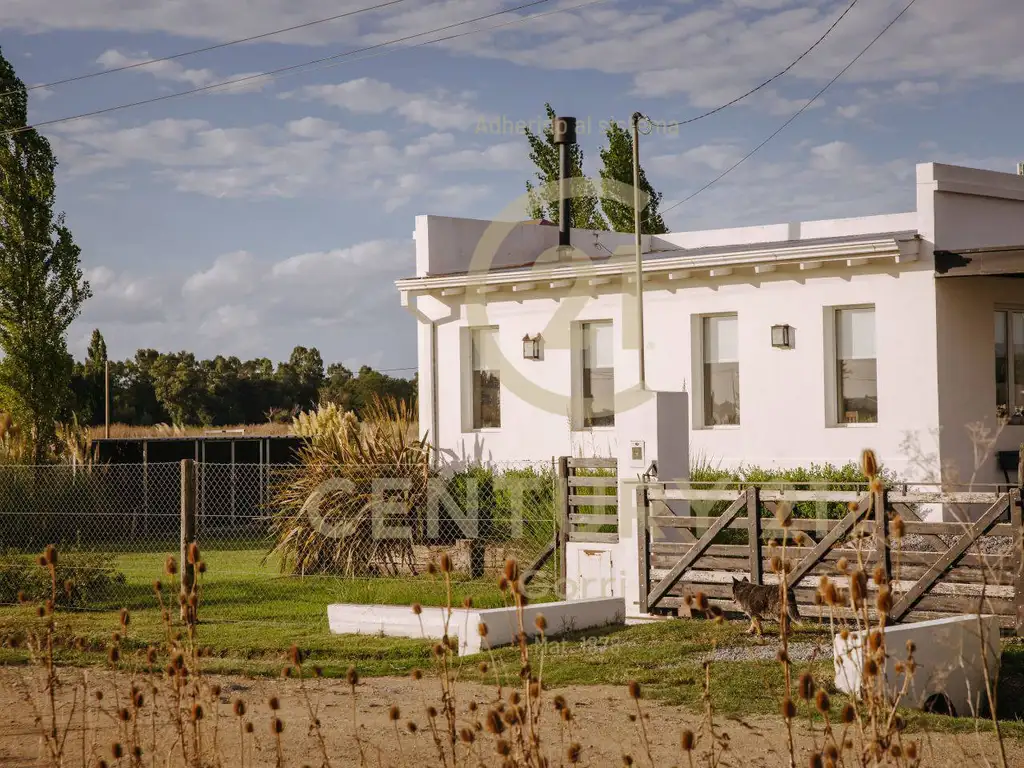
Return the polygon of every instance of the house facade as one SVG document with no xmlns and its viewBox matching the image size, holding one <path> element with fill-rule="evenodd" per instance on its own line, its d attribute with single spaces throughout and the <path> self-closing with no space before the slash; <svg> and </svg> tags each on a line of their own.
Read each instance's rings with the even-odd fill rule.
<svg viewBox="0 0 1024 768">
<path fill-rule="evenodd" d="M 1016 449 L 1024 440 L 1024 284 L 1015 278 L 1024 275 L 1024 176 L 928 163 L 916 167 L 916 210 L 890 215 L 642 236 L 644 358 L 641 381 L 633 235 L 572 229 L 570 248 L 559 247 L 559 229 L 544 222 L 496 222 L 429 216 L 416 218 L 416 275 L 396 282 L 403 305 L 418 318 L 420 424 L 447 462 L 504 462 L 548 459 L 556 455 L 620 456 L 616 421 L 652 391 L 689 393 L 689 459 L 727 466 L 793 467 L 855 460 L 866 446 L 875 449 L 883 463 L 909 482 L 1005 483 L 995 452 Z"/>
</svg>

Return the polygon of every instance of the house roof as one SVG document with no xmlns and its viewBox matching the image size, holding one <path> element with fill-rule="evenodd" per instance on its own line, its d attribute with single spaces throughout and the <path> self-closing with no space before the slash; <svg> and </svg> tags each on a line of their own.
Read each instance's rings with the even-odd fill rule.
<svg viewBox="0 0 1024 768">
<path fill-rule="evenodd" d="M 826 264 L 843 268 L 855 268 L 880 259 L 902 263 L 917 261 L 921 239 L 914 229 L 870 234 L 694 248 L 666 248 L 650 250 L 643 255 L 644 281 L 665 280 L 678 284 L 688 279 L 710 279 L 732 275 L 748 274 L 752 277 L 777 270 L 810 270 Z M 635 272 L 635 258 L 624 255 L 580 259 L 570 262 L 531 262 L 483 270 L 396 280 L 396 286 L 403 294 L 440 292 L 444 296 L 456 295 L 468 289 L 490 294 L 508 288 L 515 292 L 537 289 L 556 290 L 572 286 L 580 279 L 589 279 L 591 286 L 610 284 L 615 277 L 631 283 Z"/>
</svg>

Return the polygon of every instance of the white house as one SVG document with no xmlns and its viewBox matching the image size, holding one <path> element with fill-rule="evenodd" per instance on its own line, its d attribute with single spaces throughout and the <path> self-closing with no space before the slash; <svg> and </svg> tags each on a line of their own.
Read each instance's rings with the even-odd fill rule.
<svg viewBox="0 0 1024 768">
<path fill-rule="evenodd" d="M 908 479 L 989 483 L 1006 482 L 993 451 L 1017 449 L 1024 439 L 1024 297 L 1024 265 L 1024 176 L 930 163 L 917 166 L 916 211 L 888 215 L 679 233 L 642 237 L 646 390 L 689 393 L 689 455 L 728 465 L 796 466 L 856 460 L 865 446 L 873 448 L 885 464 Z M 416 275 L 396 282 L 403 304 L 418 317 L 420 425 L 448 459 L 493 462 L 546 459 L 558 455 L 620 455 L 614 424 L 641 399 L 636 334 L 633 235 L 572 229 L 572 249 L 558 248 L 559 228 L 537 222 L 499 222 L 420 215 L 416 221 Z"/>
</svg>

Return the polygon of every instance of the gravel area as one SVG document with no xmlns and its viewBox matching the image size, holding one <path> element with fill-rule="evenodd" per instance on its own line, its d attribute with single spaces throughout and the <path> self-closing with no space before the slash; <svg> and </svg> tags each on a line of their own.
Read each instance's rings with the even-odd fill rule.
<svg viewBox="0 0 1024 768">
<path fill-rule="evenodd" d="M 972 553 L 990 554 L 997 555 L 1011 553 L 1013 541 L 1011 537 L 1003 537 L 985 536 L 973 544 L 968 551 Z M 936 551 L 937 547 L 931 538 L 917 534 L 908 534 L 902 540 L 902 549 L 910 551 Z M 960 536 L 944 535 L 936 536 L 948 547 L 955 543 Z"/>
<path fill-rule="evenodd" d="M 759 643 L 753 640 L 750 645 L 717 648 L 712 653 L 702 655 L 702 660 L 708 660 L 716 662 L 723 661 L 775 660 L 779 647 L 778 641 L 766 639 Z M 831 657 L 828 647 L 812 643 L 791 642 L 787 648 L 791 661 L 808 661 Z"/>
</svg>

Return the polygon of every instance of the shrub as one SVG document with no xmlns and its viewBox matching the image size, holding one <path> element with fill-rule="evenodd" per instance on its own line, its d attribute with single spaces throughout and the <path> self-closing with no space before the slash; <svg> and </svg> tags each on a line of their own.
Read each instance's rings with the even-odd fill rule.
<svg viewBox="0 0 1024 768">
<path fill-rule="evenodd" d="M 86 607 L 109 597 L 112 586 L 125 584 L 126 576 L 115 568 L 115 556 L 111 553 L 62 551 L 56 570 L 57 588 L 57 604 L 66 607 Z M 20 592 L 29 600 L 39 602 L 49 599 L 51 592 L 51 576 L 48 570 L 40 567 L 37 556 L 8 551 L 0 556 L 0 603 L 8 604 L 17 602 Z M 65 589 L 65 585 L 70 585 L 70 590 Z"/>
<path fill-rule="evenodd" d="M 757 485 L 764 489 L 793 490 L 853 490 L 864 488 L 868 482 L 858 463 L 850 462 L 838 467 L 829 463 L 821 464 L 813 463 L 806 467 L 790 469 L 764 468 L 751 465 L 742 465 L 736 470 L 723 469 L 703 459 L 691 467 L 691 483 L 706 487 L 737 489 L 747 485 Z M 793 504 L 794 518 L 818 518 L 819 502 L 797 502 Z M 828 502 L 826 506 L 827 517 L 833 519 L 844 517 L 848 510 L 845 502 Z M 710 510 L 703 514 L 717 516 L 728 506 L 728 502 L 715 502 Z M 896 474 L 882 467 L 880 474 L 884 482 L 890 484 L 897 481 Z"/>
<path fill-rule="evenodd" d="M 752 465 L 742 465 L 736 470 L 725 469 L 700 455 L 691 465 L 691 483 L 704 488 L 739 489 L 753 484 L 767 490 L 863 490 L 868 482 L 859 463 L 850 462 L 838 467 L 829 463 L 821 464 L 813 463 L 806 467 L 788 469 L 772 468 L 768 469 Z M 829 519 L 840 519 L 848 513 L 847 502 L 805 502 L 794 502 L 791 509 L 795 518 L 819 519 L 823 516 Z M 728 501 L 703 501 L 689 504 L 695 515 L 716 518 L 730 505 Z M 749 536 L 745 530 L 730 529 L 722 532 L 715 539 L 716 544 L 746 544 Z M 895 473 L 882 468 L 879 473 L 885 483 L 890 484 L 897 480 Z M 762 506 L 762 517 L 769 514 Z"/>
<path fill-rule="evenodd" d="M 427 441 L 410 437 L 414 419 L 411 407 L 393 397 L 374 398 L 361 425 L 352 413 L 340 414 L 323 407 L 312 417 L 301 418 L 307 440 L 300 452 L 297 470 L 288 472 L 272 492 L 275 502 L 270 526 L 277 542 L 270 554 L 281 554 L 281 571 L 297 574 L 324 573 L 349 576 L 399 573 L 406 566 L 413 566 L 412 541 L 422 534 L 425 522 L 427 482 L 431 475 Z M 375 514 L 381 511 L 377 503 L 382 495 L 389 504 L 386 522 L 388 526 L 410 526 L 414 539 L 383 537 L 374 532 Z M 380 489 L 380 481 L 394 481 L 405 488 L 398 490 Z"/>
</svg>

